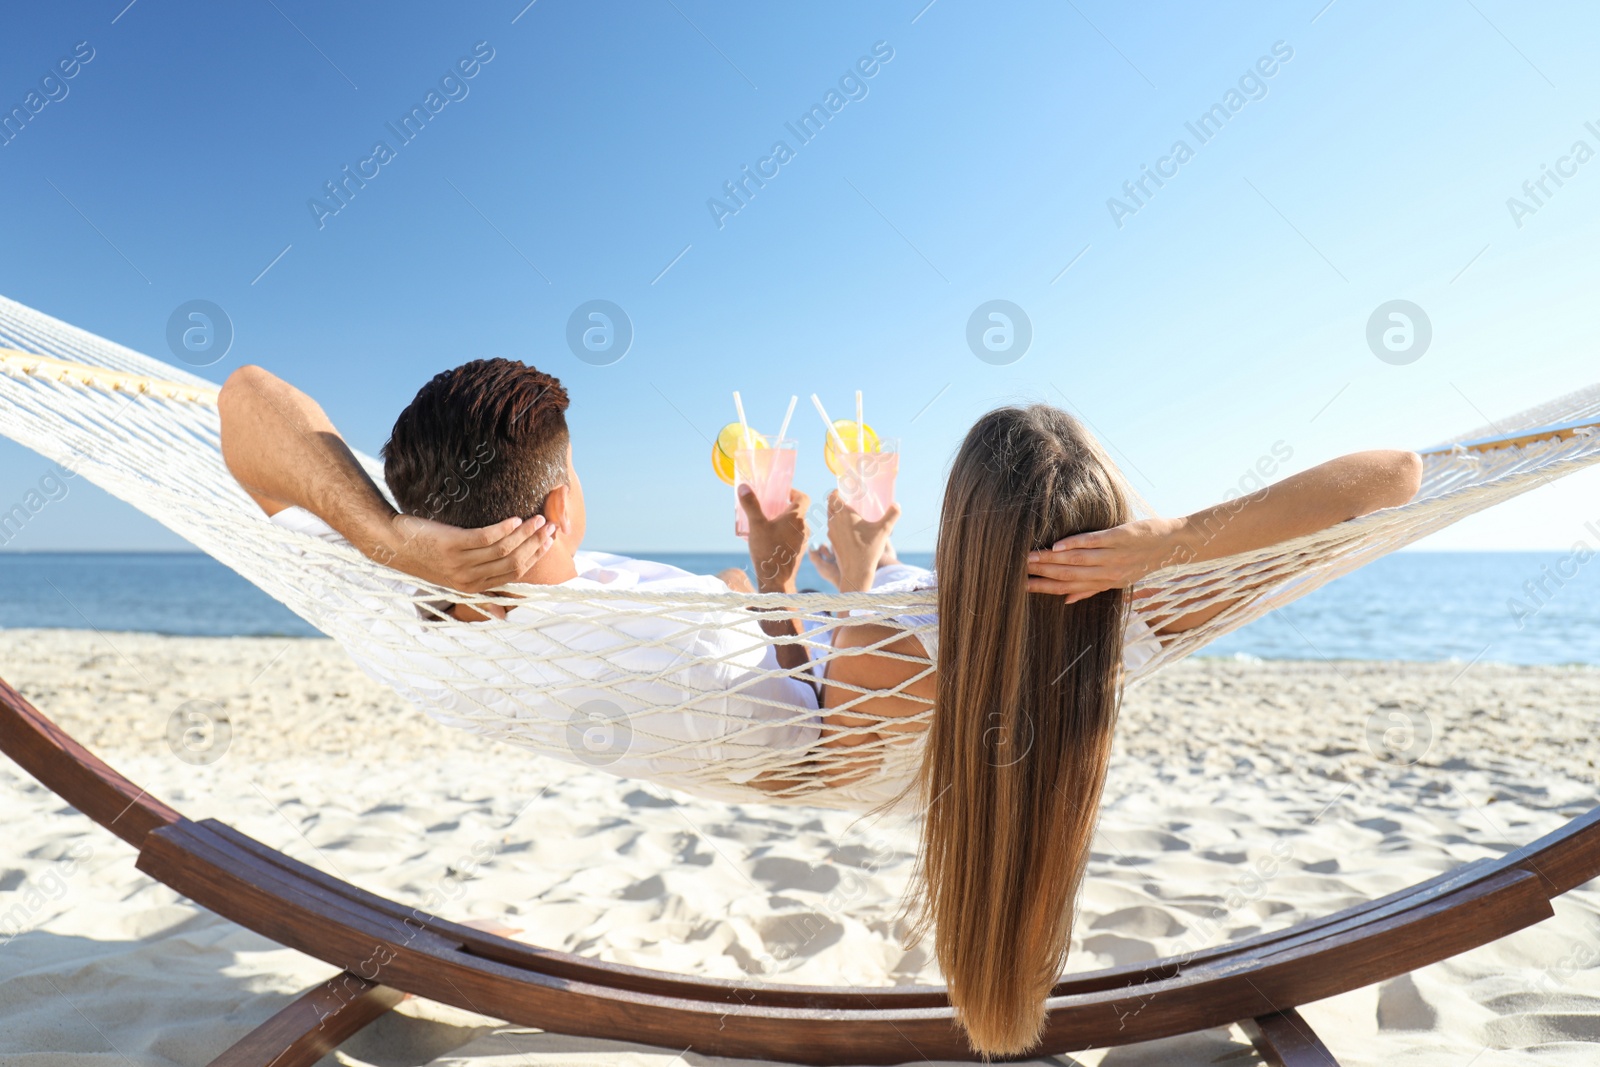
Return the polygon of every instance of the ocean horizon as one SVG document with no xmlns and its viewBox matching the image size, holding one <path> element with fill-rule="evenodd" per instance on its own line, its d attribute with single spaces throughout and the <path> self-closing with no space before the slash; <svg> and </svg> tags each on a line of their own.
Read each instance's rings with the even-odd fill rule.
<svg viewBox="0 0 1600 1067">
<path fill-rule="evenodd" d="M 1210 644 L 1201 655 L 1239 658 L 1493 662 L 1524 664 L 1600 664 L 1600 570 L 1560 552 L 1411 551 L 1392 554 Z M 190 551 L 84 552 L 0 551 L 0 629 L 59 628 L 188 636 L 318 637 L 321 633 L 237 574 L 202 553 Z M 749 563 L 739 552 L 636 552 L 623 552 L 707 574 Z M 802 589 L 831 589 L 806 562 L 798 580 Z M 904 552 L 905 561 L 930 566 L 932 553 Z"/>
</svg>

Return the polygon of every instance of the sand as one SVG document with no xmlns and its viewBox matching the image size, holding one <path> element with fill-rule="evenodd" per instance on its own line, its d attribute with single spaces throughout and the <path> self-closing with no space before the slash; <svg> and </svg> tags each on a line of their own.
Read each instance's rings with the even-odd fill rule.
<svg viewBox="0 0 1600 1067">
<path fill-rule="evenodd" d="M 905 947 L 897 919 L 916 841 L 911 823 L 808 809 L 706 802 L 551 761 L 436 725 L 363 675 L 330 642 L 0 630 L 0 674 L 115 766 L 191 817 L 217 816 L 276 848 L 372 890 L 458 918 L 479 918 L 523 928 L 523 939 L 615 961 L 710 976 L 866 986 L 939 979 L 925 949 Z M 1538 836 L 1596 803 L 1600 668 L 1190 660 L 1129 692 L 1098 845 L 1082 905 L 1071 969 L 1127 963 L 1275 928 L 1376 896 Z M 201 1065 L 332 970 L 198 909 L 134 870 L 132 851 L 2 760 L 0 802 L 7 814 L 0 867 L 0 1059 L 7 1064 Z M 1302 1010 L 1345 1065 L 1589 1064 L 1600 1061 L 1600 882 L 1561 897 L 1551 920 L 1480 950 Z M 624 1064 L 727 1063 L 689 1054 L 545 1034 L 412 999 L 336 1054 L 349 1064 Z M 1107 1065 L 1259 1062 L 1240 1031 L 1234 1029 L 1038 1062 Z M 174 714 L 187 707 L 226 715 L 232 735 L 168 733 Z"/>
</svg>

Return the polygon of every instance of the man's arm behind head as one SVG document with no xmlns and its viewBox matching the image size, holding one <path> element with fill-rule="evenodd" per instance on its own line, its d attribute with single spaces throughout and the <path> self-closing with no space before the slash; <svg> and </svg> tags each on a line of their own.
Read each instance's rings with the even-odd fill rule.
<svg viewBox="0 0 1600 1067">
<path fill-rule="evenodd" d="M 470 592 L 487 591 L 528 570 L 548 548 L 549 532 L 515 518 L 470 531 L 397 515 L 318 404 L 307 395 L 258 366 L 244 366 L 231 374 L 218 397 L 224 463 L 242 487 L 269 515 L 296 505 L 318 516 L 370 558 L 429 581 Z"/>
</svg>

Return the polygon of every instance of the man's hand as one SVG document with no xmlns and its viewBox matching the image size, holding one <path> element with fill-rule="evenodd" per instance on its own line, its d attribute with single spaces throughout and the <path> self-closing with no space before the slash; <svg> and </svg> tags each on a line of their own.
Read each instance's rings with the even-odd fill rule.
<svg viewBox="0 0 1600 1067">
<path fill-rule="evenodd" d="M 1110 589 L 1129 587 L 1157 569 L 1186 562 L 1189 558 L 1176 535 L 1183 520 L 1141 519 L 1107 529 L 1074 535 L 1056 542 L 1051 549 L 1028 553 L 1028 591 L 1065 595 L 1070 604 Z"/>
<path fill-rule="evenodd" d="M 836 489 L 828 496 L 828 529 L 831 546 L 838 565 L 837 584 L 841 592 L 861 592 L 870 590 L 876 570 L 888 544 L 893 527 L 902 512 L 897 503 L 891 503 L 882 519 L 869 523 L 843 501 Z"/>
<path fill-rule="evenodd" d="M 744 509 L 749 529 L 748 545 L 756 576 L 757 587 L 760 592 L 796 592 L 796 575 L 806 550 L 808 532 L 805 515 L 811 501 L 806 494 L 791 488 L 788 507 L 771 521 L 765 517 L 758 498 L 748 485 L 742 485 L 739 492 L 739 504 Z"/>
<path fill-rule="evenodd" d="M 389 536 L 369 554 L 374 560 L 435 584 L 469 593 L 483 593 L 520 579 L 548 552 L 557 529 L 539 514 L 527 521 L 514 517 L 484 528 L 464 529 L 412 515 L 394 515 Z"/>
</svg>

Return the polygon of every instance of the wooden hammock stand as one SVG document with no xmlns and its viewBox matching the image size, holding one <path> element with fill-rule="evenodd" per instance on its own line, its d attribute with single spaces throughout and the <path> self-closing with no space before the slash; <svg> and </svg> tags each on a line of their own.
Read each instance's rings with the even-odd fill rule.
<svg viewBox="0 0 1600 1067">
<path fill-rule="evenodd" d="M 137 868 L 212 912 L 343 971 L 308 991 L 213 1061 L 228 1067 L 307 1067 L 410 994 L 522 1025 L 558 1032 L 714 1055 L 815 1064 L 893 1064 L 934 1059 L 973 1060 L 942 987 L 841 988 L 793 986 L 691 978 L 542 949 L 447 921 L 358 889 L 262 845 L 217 820 L 191 821 L 111 769 L 0 680 L 0 750 L 64 800 L 138 850 Z M 1327 1067 L 1336 1061 L 1294 1008 L 1394 977 L 1502 938 L 1553 915 L 1551 899 L 1600 875 L 1599 806 L 1562 828 L 1497 860 L 1478 860 L 1404 890 L 1313 920 L 1204 951 L 1064 978 L 1053 992 L 1043 1043 L 1030 1057 L 1140 1042 L 1239 1022 L 1268 1062 L 1293 1067 Z"/>
</svg>

